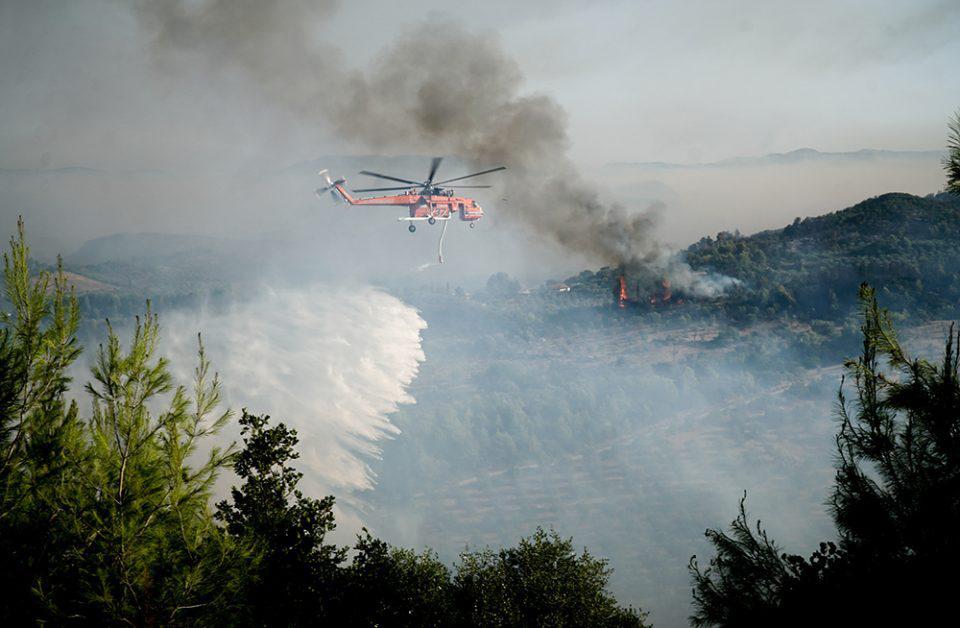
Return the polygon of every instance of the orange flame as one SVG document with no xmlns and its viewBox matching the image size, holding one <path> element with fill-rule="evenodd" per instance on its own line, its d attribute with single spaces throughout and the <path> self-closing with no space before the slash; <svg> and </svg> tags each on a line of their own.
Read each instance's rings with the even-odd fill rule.
<svg viewBox="0 0 960 628">
<path fill-rule="evenodd" d="M 663 279 L 661 283 L 662 289 L 662 293 L 661 298 L 664 303 L 671 301 L 672 295 L 671 283 L 669 279 Z"/>
<path fill-rule="evenodd" d="M 622 274 L 619 279 L 619 307 L 624 308 L 629 298 L 628 294 L 626 280 Z"/>
</svg>

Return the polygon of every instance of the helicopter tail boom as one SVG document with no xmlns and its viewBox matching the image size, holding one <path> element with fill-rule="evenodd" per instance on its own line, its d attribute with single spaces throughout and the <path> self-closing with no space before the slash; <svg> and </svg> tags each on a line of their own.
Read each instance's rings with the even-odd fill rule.
<svg viewBox="0 0 960 628">
<path fill-rule="evenodd" d="M 356 200 L 342 185 L 347 181 L 342 177 L 334 181 L 329 175 L 327 168 L 317 173 L 325 178 L 326 186 L 321 188 L 317 188 L 314 192 L 317 197 L 321 198 L 323 194 L 329 192 L 333 200 L 337 202 L 344 202 L 351 205 L 356 204 Z"/>
</svg>

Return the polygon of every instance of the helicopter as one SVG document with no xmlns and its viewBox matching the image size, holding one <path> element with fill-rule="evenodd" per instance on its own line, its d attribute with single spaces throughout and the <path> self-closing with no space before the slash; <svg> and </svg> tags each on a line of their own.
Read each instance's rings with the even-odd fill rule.
<svg viewBox="0 0 960 628">
<path fill-rule="evenodd" d="M 409 215 L 398 217 L 398 222 L 408 222 L 408 231 L 413 234 L 416 230 L 416 222 L 426 221 L 430 226 L 440 221 L 448 221 L 456 215 L 473 229 L 484 214 L 482 207 L 472 198 L 455 195 L 455 189 L 476 189 L 493 187 L 489 185 L 465 185 L 447 186 L 447 184 L 507 169 L 501 166 L 466 175 L 440 181 L 433 181 L 444 157 L 433 157 L 427 179 L 420 182 L 364 170 L 360 174 L 405 184 L 405 186 L 356 189 L 349 191 L 344 187 L 345 179 L 332 180 L 326 169 L 319 171 L 319 175 L 325 177 L 327 185 L 314 191 L 318 198 L 329 192 L 334 200 L 356 206 L 394 206 L 407 208 Z M 362 198 L 355 198 L 351 193 L 377 192 L 402 190 L 400 194 Z"/>
</svg>

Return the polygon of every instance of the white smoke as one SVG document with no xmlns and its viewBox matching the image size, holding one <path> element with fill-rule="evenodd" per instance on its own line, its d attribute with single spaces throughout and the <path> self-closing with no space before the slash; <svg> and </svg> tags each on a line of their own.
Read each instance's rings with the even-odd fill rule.
<svg viewBox="0 0 960 628">
<path fill-rule="evenodd" d="M 396 298 L 372 287 L 344 288 L 319 284 L 303 289 L 266 289 L 249 299 L 222 307 L 207 307 L 196 311 L 168 313 L 161 317 L 166 354 L 171 357 L 173 372 L 179 382 L 189 381 L 196 361 L 196 332 L 201 331 L 207 354 L 223 382 L 224 402 L 236 410 L 244 408 L 255 414 L 263 413 L 298 430 L 300 459 L 294 465 L 305 474 L 302 487 L 311 496 L 334 494 L 350 503 L 350 495 L 374 487 L 375 480 L 367 461 L 381 452 L 379 442 L 400 432 L 388 417 L 402 404 L 415 402 L 406 389 L 416 376 L 424 358 L 420 335 L 426 324 L 416 311 Z"/>
<path fill-rule="evenodd" d="M 695 297 L 710 299 L 720 297 L 729 289 L 742 284 L 739 279 L 714 272 L 695 271 L 675 253 L 667 255 L 665 253 L 659 267 L 663 269 L 664 274 L 671 279 L 674 285 L 684 290 Z"/>
</svg>

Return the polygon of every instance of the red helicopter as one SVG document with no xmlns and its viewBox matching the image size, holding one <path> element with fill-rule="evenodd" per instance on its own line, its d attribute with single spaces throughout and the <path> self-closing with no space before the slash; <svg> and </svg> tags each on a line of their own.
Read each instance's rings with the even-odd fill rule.
<svg viewBox="0 0 960 628">
<path fill-rule="evenodd" d="M 328 191 L 335 201 L 342 201 L 352 205 L 375 206 L 398 206 L 407 208 L 409 215 L 399 217 L 397 221 L 409 223 L 408 230 L 413 234 L 416 230 L 415 221 L 425 221 L 432 226 L 438 221 L 449 221 L 455 214 L 472 229 L 483 216 L 483 208 L 473 199 L 454 195 L 454 188 L 490 188 L 490 185 L 468 185 L 446 186 L 446 184 L 506 169 L 502 166 L 442 181 L 433 181 L 443 157 L 433 157 L 427 180 L 419 182 L 364 170 L 362 174 L 405 184 L 399 187 L 366 188 L 351 190 L 355 193 L 403 190 L 402 194 L 364 198 L 355 198 L 343 187 L 346 181 L 343 177 L 333 182 L 325 170 L 320 171 L 320 175 L 325 177 L 328 186 L 314 190 L 318 198 Z"/>
</svg>

